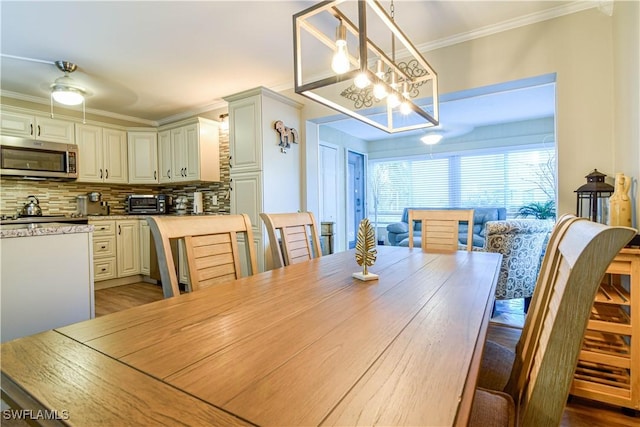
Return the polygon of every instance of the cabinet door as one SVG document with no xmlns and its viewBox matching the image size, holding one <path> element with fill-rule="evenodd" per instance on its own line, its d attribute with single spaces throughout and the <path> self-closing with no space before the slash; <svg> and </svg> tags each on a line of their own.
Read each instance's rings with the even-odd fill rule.
<svg viewBox="0 0 640 427">
<path fill-rule="evenodd" d="M 182 127 L 171 130 L 171 138 L 173 165 L 173 175 L 172 180 L 173 182 L 186 181 L 187 179 L 186 175 L 187 161 L 187 147 L 185 127 Z"/>
<path fill-rule="evenodd" d="M 79 153 L 78 166 L 79 174 L 77 182 L 104 182 L 103 155 L 103 136 L 101 127 L 89 125 L 76 124 L 75 128 L 76 138 L 76 142 L 78 146 Z"/>
<path fill-rule="evenodd" d="M 192 181 L 199 180 L 200 176 L 200 158 L 199 135 L 199 129 L 197 124 L 193 124 L 191 125 L 185 126 L 185 146 L 186 150 L 185 169 L 185 180 Z"/>
<path fill-rule="evenodd" d="M 140 273 L 144 275 L 150 275 L 150 268 L 151 260 L 150 256 L 151 242 L 150 228 L 146 220 L 141 220 L 140 223 Z"/>
<path fill-rule="evenodd" d="M 188 263 L 187 261 L 186 250 L 185 244 L 183 239 L 179 239 L 178 242 L 178 282 L 187 285 L 187 291 L 191 292 Z"/>
<path fill-rule="evenodd" d="M 129 183 L 142 184 L 153 184 L 158 183 L 157 151 L 157 134 L 154 132 L 128 132 L 128 156 L 129 178 Z"/>
<path fill-rule="evenodd" d="M 114 183 L 128 183 L 127 140 L 127 136 L 125 131 L 110 129 L 104 129 L 103 134 L 105 182 Z"/>
<path fill-rule="evenodd" d="M 123 277 L 138 274 L 140 274 L 140 220 L 121 220 L 116 222 L 117 269 L 118 273 L 118 277 Z"/>
<path fill-rule="evenodd" d="M 35 137 L 34 117 L 30 115 L 2 111 L 2 114 L 0 115 L 1 131 L 3 135 L 7 135 L 25 137 Z"/>
<path fill-rule="evenodd" d="M 74 133 L 74 123 L 72 122 L 44 117 L 35 117 L 35 133 L 36 139 L 39 139 L 47 141 L 71 144 L 75 144 Z"/>
<path fill-rule="evenodd" d="M 229 104 L 229 117 L 230 163 L 234 171 L 238 172 L 262 169 L 261 104 L 261 96 L 257 95 L 245 99 L 233 102 Z"/>
<path fill-rule="evenodd" d="M 159 172 L 160 170 L 159 182 L 162 183 L 171 182 L 173 173 L 173 163 L 171 139 L 171 133 L 169 130 L 158 133 Z"/>
</svg>

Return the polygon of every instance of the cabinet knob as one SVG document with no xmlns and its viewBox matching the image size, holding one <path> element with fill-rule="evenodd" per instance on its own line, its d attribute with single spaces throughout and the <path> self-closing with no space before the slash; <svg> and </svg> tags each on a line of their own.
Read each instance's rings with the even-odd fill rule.
<svg viewBox="0 0 640 427">
<path fill-rule="evenodd" d="M 37 127 L 37 136 L 41 136 L 41 128 L 39 124 Z"/>
<path fill-rule="evenodd" d="M 154 171 L 154 180 L 158 179 L 157 178 L 157 171 Z"/>
<path fill-rule="evenodd" d="M 105 169 L 105 179 L 108 179 L 109 175 L 108 173 L 108 169 Z"/>
<path fill-rule="evenodd" d="M 167 177 L 170 178 L 171 178 L 170 172 L 170 168 L 167 172 Z"/>
<path fill-rule="evenodd" d="M 107 271 L 107 269 L 105 268 L 101 268 L 102 273 L 103 272 Z"/>
<path fill-rule="evenodd" d="M 33 127 L 33 124 L 30 124 L 30 135 L 33 135 L 34 131 L 33 133 L 34 130 Z"/>
<path fill-rule="evenodd" d="M 118 225 L 118 233 L 120 236 L 121 232 L 121 227 L 122 226 Z"/>
<path fill-rule="evenodd" d="M 104 170 L 100 169 L 100 177 L 102 180 L 103 176 L 103 171 Z"/>
<path fill-rule="evenodd" d="M 101 249 L 106 249 L 106 246 L 101 246 Z"/>
</svg>

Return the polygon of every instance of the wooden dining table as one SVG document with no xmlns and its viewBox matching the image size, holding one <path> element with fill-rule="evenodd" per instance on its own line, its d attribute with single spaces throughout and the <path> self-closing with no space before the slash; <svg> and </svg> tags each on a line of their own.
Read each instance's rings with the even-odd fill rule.
<svg viewBox="0 0 640 427">
<path fill-rule="evenodd" d="M 79 426 L 224 425 L 306 426 L 310 425 L 461 426 L 468 422 L 501 260 L 500 254 L 458 251 L 452 254 L 435 254 L 402 247 L 379 246 L 376 264 L 368 269 L 379 276 L 375 281 L 359 281 L 351 273 L 361 271 L 351 250 L 281 268 L 4 343 L 0 346 L 3 396 L 24 411 L 14 413 L 41 422 Z"/>
</svg>

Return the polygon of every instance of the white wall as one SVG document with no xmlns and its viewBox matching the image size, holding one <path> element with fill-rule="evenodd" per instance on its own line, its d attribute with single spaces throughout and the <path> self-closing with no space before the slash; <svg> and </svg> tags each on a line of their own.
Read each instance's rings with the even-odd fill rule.
<svg viewBox="0 0 640 427">
<path fill-rule="evenodd" d="M 557 73 L 557 135 L 559 171 L 558 176 L 558 213 L 575 212 L 575 189 L 585 182 L 585 176 L 595 168 L 611 177 L 619 171 L 638 176 L 640 155 L 632 152 L 638 150 L 638 40 L 638 2 L 616 2 L 612 18 L 595 8 L 424 53 L 427 59 L 439 74 L 440 93 L 447 93 L 552 73 Z M 298 96 L 306 104 L 302 112 L 304 121 L 336 113 Z M 306 200 L 312 202 L 317 199 L 312 188 L 307 186 Z M 630 88 L 632 93 L 627 96 L 614 92 L 614 87 L 623 91 Z M 622 161 L 618 153 L 631 152 L 631 159 Z M 308 169 L 305 173 L 317 175 L 317 166 L 306 164 L 315 170 Z M 317 151 L 309 141 L 304 151 Z M 627 110 L 628 115 L 619 112 Z"/>
</svg>

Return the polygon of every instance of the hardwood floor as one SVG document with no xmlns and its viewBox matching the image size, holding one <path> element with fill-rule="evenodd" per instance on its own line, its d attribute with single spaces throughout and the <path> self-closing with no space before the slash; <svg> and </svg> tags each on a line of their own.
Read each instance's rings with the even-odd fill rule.
<svg viewBox="0 0 640 427">
<path fill-rule="evenodd" d="M 562 427 L 640 427 L 640 417 L 626 416 L 621 409 L 585 399 L 571 398 L 566 407 L 561 424 Z M 95 306 L 96 316 L 101 316 L 135 306 L 159 300 L 163 298 L 162 290 L 160 286 L 148 283 L 138 283 L 100 290 L 95 291 Z M 524 315 L 522 309 L 522 300 L 513 300 L 509 301 L 498 301 L 493 319 L 494 323 L 489 329 L 489 339 L 513 348 L 518 340 L 520 333 L 520 329 L 512 325 L 521 326 L 524 321 Z"/>
</svg>

